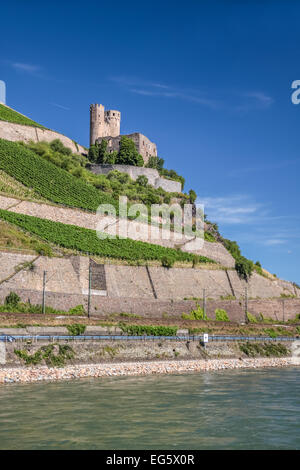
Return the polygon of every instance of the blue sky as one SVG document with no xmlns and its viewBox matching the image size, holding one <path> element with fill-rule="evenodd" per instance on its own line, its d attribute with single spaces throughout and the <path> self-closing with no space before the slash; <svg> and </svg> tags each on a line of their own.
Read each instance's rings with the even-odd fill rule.
<svg viewBox="0 0 300 470">
<path fill-rule="evenodd" d="M 140 131 L 157 143 L 159 156 L 164 157 L 167 168 L 173 168 L 186 178 L 186 190 L 193 188 L 204 203 L 209 219 L 218 222 L 223 236 L 238 241 L 244 254 L 280 277 L 300 283 L 300 244 L 299 183 L 300 153 L 299 148 L 300 106 L 291 103 L 292 82 L 300 78 L 300 1 L 202 1 L 188 0 L 184 2 L 162 1 L 141 2 L 63 1 L 15 1 L 1 3 L 0 79 L 7 84 L 7 104 L 50 128 L 60 131 L 84 145 L 88 145 L 89 127 L 89 104 L 97 102 L 122 112 L 121 133 Z"/>
</svg>

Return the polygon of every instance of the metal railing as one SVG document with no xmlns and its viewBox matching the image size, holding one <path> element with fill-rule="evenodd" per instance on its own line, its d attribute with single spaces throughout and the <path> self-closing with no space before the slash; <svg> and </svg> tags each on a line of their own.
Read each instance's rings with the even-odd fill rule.
<svg viewBox="0 0 300 470">
<path fill-rule="evenodd" d="M 164 340 L 179 341 L 198 341 L 203 342 L 203 335 L 191 335 L 169 336 L 153 336 L 141 335 L 137 336 L 129 335 L 82 335 L 78 336 L 68 335 L 19 335 L 0 335 L 0 341 L 8 342 L 23 341 L 52 341 L 50 342 L 59 341 L 99 341 L 103 340 L 118 341 L 160 341 Z M 300 337 L 280 336 L 274 337 L 264 336 L 243 336 L 221 335 L 208 335 L 208 342 L 219 341 L 277 341 L 283 341 L 288 342 L 300 340 Z"/>
</svg>

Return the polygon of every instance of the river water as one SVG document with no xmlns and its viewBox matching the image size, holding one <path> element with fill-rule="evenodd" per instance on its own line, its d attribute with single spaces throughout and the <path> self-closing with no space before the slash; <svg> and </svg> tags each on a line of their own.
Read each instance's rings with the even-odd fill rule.
<svg viewBox="0 0 300 470">
<path fill-rule="evenodd" d="M 28 384 L 12 384 L 0 386 L 0 449 L 167 449 L 171 450 L 184 449 L 300 449 L 300 368 L 221 371 L 180 375 L 90 379 L 65 382 Z"/>
</svg>

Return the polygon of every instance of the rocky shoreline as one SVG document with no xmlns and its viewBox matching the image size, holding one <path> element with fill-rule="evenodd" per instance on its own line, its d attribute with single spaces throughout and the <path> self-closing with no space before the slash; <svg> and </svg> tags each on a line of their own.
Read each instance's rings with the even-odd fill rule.
<svg viewBox="0 0 300 470">
<path fill-rule="evenodd" d="M 84 378 L 110 377 L 121 376 L 137 376 L 163 374 L 169 374 L 198 372 L 215 371 L 230 369 L 252 368 L 275 367 L 282 367 L 299 365 L 299 362 L 290 357 L 288 358 L 257 358 L 235 359 L 220 359 L 200 360 L 164 361 L 138 362 L 79 365 L 68 365 L 62 368 L 50 368 L 46 366 L 30 367 L 22 367 L 6 368 L 0 369 L 0 384 L 13 383 L 31 383 L 45 381 L 68 380 Z"/>
</svg>

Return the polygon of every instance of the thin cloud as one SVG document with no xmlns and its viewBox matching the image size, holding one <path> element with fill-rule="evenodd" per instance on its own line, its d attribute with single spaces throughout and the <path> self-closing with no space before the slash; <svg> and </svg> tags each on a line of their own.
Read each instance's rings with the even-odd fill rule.
<svg viewBox="0 0 300 470">
<path fill-rule="evenodd" d="M 191 102 L 213 109 L 224 109 L 228 111 L 240 112 L 244 113 L 250 110 L 261 109 L 266 109 L 273 104 L 274 101 L 272 97 L 261 91 L 234 92 L 219 92 L 220 98 L 216 99 L 214 89 L 214 97 L 210 96 L 201 90 L 193 90 L 185 88 L 180 88 L 167 84 L 142 79 L 137 77 L 119 76 L 109 77 L 109 80 L 125 88 L 132 93 L 144 96 L 153 97 L 159 97 L 171 99 L 178 99 Z"/>
<path fill-rule="evenodd" d="M 198 198 L 197 202 L 203 204 L 204 204 L 205 212 L 208 212 L 209 219 L 224 224 L 248 224 L 258 220 L 258 216 L 265 215 L 265 211 L 262 211 L 263 205 L 258 203 L 252 202 L 248 196 L 242 195 L 232 195 L 234 196 L 218 197 L 210 197 Z"/>
<path fill-rule="evenodd" d="M 69 108 L 57 103 L 51 103 L 49 104 L 60 109 L 68 111 L 71 109 Z"/>
<path fill-rule="evenodd" d="M 160 83 L 148 81 L 133 77 L 119 76 L 121 77 L 111 77 L 110 80 L 122 86 L 124 86 L 132 93 L 144 96 L 155 97 L 160 97 L 174 99 L 178 99 L 193 102 L 210 108 L 215 109 L 221 106 L 221 102 L 213 98 L 208 97 L 200 92 L 191 93 L 187 90 Z"/>
<path fill-rule="evenodd" d="M 266 94 L 261 92 L 256 92 L 255 91 L 251 92 L 245 93 L 245 96 L 251 98 L 255 100 L 262 105 L 268 107 L 274 102 L 274 99 Z"/>
<path fill-rule="evenodd" d="M 34 65 L 26 63 L 13 62 L 11 65 L 15 70 L 24 72 L 30 74 L 36 74 L 40 72 L 41 71 L 41 67 L 37 65 Z"/>
<path fill-rule="evenodd" d="M 281 245 L 286 243 L 289 241 L 282 239 L 277 238 L 275 239 L 269 239 L 264 241 L 263 244 L 267 246 L 272 246 Z"/>
<path fill-rule="evenodd" d="M 267 165 L 259 165 L 252 167 L 244 167 L 231 170 L 228 174 L 228 176 L 233 177 L 238 177 L 249 173 L 260 172 L 270 171 L 284 168 L 295 164 L 300 163 L 300 159 L 295 159 L 291 160 L 285 160 L 281 162 L 276 163 Z"/>
</svg>

